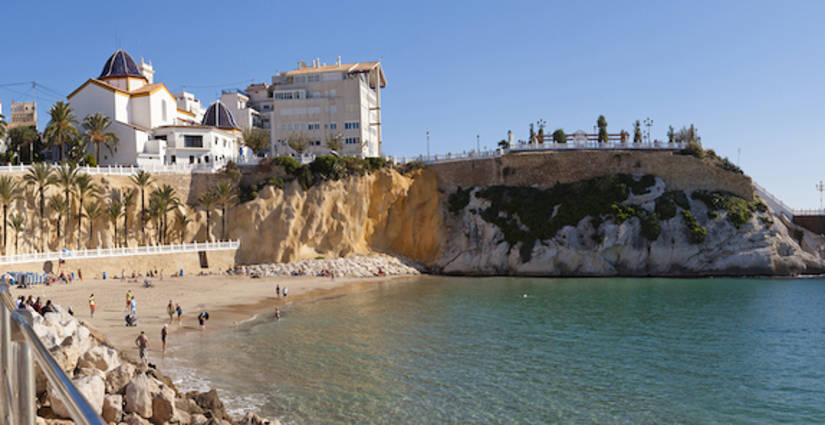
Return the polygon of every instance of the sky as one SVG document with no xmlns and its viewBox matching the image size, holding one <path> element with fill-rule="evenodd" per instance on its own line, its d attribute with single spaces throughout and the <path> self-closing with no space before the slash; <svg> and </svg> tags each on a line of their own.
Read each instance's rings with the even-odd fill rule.
<svg viewBox="0 0 825 425">
<path fill-rule="evenodd" d="M 546 120 L 548 129 L 591 130 L 599 114 L 605 115 L 609 131 L 631 130 L 634 120 L 654 119 L 653 137 L 666 140 L 667 127 L 697 126 L 704 145 L 740 165 L 753 179 L 794 208 L 819 208 L 820 194 L 815 187 L 825 176 L 820 164 L 825 155 L 825 54 L 825 1 L 539 1 L 535 2 L 437 1 L 393 2 L 326 1 L 304 2 L 258 1 L 217 2 L 205 1 L 78 2 L 14 2 L 4 6 L 0 21 L 3 32 L 0 60 L 0 100 L 8 117 L 10 101 L 38 100 L 41 130 L 47 121 L 47 107 L 99 73 L 106 59 L 118 48 L 153 62 L 156 82 L 164 82 L 173 93 L 185 87 L 207 105 L 219 97 L 220 89 L 245 88 L 249 82 L 268 82 L 276 72 L 293 69 L 300 60 L 333 63 L 340 54 L 344 62 L 381 60 L 388 83 L 382 94 L 383 154 L 410 157 L 426 152 L 426 134 L 429 130 L 432 154 L 473 150 L 480 135 L 481 145 L 491 148 L 512 129 L 517 139 L 526 139 L 530 122 Z M 4 85 L 35 80 L 45 88 L 32 89 L 30 85 Z"/>
</svg>

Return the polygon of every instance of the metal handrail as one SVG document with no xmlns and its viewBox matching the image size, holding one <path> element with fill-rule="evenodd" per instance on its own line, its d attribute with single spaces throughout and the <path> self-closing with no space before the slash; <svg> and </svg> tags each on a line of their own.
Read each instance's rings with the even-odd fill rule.
<svg viewBox="0 0 825 425">
<path fill-rule="evenodd" d="M 79 425 L 106 425 L 105 421 L 101 418 L 60 367 L 40 340 L 25 317 L 14 308 L 9 292 L 10 286 L 6 283 L 0 283 L 0 307 L 3 319 L 8 318 L 10 312 L 11 322 L 16 324 L 24 338 L 25 343 L 28 347 L 21 351 L 25 353 L 32 353 L 49 381 L 57 391 L 58 395 L 65 405 L 75 423 Z M 8 411 L 11 417 L 16 417 L 17 421 L 6 419 L 8 423 L 18 423 L 22 425 L 34 425 L 36 418 L 34 414 L 35 398 L 33 383 L 34 379 L 33 366 L 31 362 L 31 354 L 21 356 L 22 363 L 28 365 L 19 369 L 28 369 L 29 374 L 26 378 L 32 388 L 20 388 L 21 395 L 19 401 L 19 406 L 27 406 L 28 408 L 13 409 L 10 405 Z M 10 375 L 11 369 L 6 369 L 6 364 L 0 371 L 4 388 L 11 392 Z M 5 334 L 1 342 L 3 353 L 8 353 L 11 342 L 10 335 Z M 5 319 L 3 326 L 8 326 Z M 18 375 L 24 371 L 18 370 Z"/>
</svg>

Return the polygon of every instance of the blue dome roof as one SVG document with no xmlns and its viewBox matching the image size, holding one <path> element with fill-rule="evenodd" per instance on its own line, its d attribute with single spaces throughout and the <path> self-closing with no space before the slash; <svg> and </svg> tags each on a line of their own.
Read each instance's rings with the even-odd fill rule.
<svg viewBox="0 0 825 425">
<path fill-rule="evenodd" d="M 216 101 L 209 106 L 205 113 L 201 124 L 205 126 L 211 126 L 226 129 L 239 129 L 231 113 L 220 101 Z"/>
<path fill-rule="evenodd" d="M 98 78 L 102 79 L 110 77 L 124 77 L 128 76 L 145 78 L 141 73 L 137 64 L 134 60 L 128 53 L 121 49 L 119 49 L 107 60 L 99 77 Z"/>
</svg>

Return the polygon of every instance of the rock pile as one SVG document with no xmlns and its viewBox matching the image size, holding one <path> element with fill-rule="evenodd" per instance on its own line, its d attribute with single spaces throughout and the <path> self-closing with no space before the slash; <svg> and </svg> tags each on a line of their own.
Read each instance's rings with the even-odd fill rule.
<svg viewBox="0 0 825 425">
<path fill-rule="evenodd" d="M 179 393 L 170 380 L 154 368 L 138 364 L 91 335 L 90 331 L 59 306 L 55 305 L 56 312 L 42 316 L 29 307 L 23 313 L 28 319 L 38 336 L 63 370 L 97 413 L 109 424 L 136 425 L 161 424 L 195 425 L 279 425 L 280 421 L 261 418 L 251 413 L 238 421 L 229 417 L 215 390 L 204 393 L 192 392 L 185 394 Z M 38 365 L 36 371 L 36 390 L 38 402 L 38 425 L 72 425 L 68 411 L 55 388 L 47 380 Z"/>
<path fill-rule="evenodd" d="M 335 277 L 372 277 L 382 275 L 386 276 L 405 275 L 416 275 L 420 273 L 417 269 L 405 264 L 397 258 L 381 254 L 374 255 L 359 255 L 342 258 L 305 260 L 287 263 L 276 263 L 241 266 L 242 273 L 253 275 L 268 276 L 287 275 L 298 275 L 319 276 L 326 272 L 334 273 Z"/>
</svg>

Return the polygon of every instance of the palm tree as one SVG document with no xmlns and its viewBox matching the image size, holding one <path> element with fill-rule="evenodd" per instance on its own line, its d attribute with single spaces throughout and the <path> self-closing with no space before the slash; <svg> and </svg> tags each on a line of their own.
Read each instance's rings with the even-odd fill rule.
<svg viewBox="0 0 825 425">
<path fill-rule="evenodd" d="M 24 180 L 27 184 L 36 188 L 39 196 L 40 230 L 40 251 L 44 253 L 44 237 L 45 233 L 44 229 L 45 219 L 45 194 L 46 190 L 53 182 L 53 170 L 51 165 L 46 163 L 41 162 L 33 164 L 29 169 L 28 173 L 24 176 Z"/>
<path fill-rule="evenodd" d="M 33 156 L 34 146 L 40 138 L 40 135 L 34 126 L 19 126 L 8 130 L 8 138 L 6 152 L 17 152 L 17 158 L 20 163 L 24 163 L 23 154 L 24 149 L 28 150 L 30 162 L 33 160 Z"/>
<path fill-rule="evenodd" d="M 84 198 L 90 196 L 97 197 L 99 193 L 99 189 L 97 186 L 92 180 L 91 176 L 87 174 L 80 174 L 77 178 L 75 188 L 77 192 L 78 200 L 78 225 L 77 232 L 78 236 L 77 243 L 78 249 L 80 245 L 80 239 L 84 206 Z"/>
<path fill-rule="evenodd" d="M 15 249 L 14 250 L 15 254 L 19 254 L 18 247 L 18 237 L 20 232 L 24 230 L 25 216 L 18 214 L 13 214 L 10 218 L 10 224 L 15 234 L 14 239 L 14 245 Z"/>
<path fill-rule="evenodd" d="M 12 203 L 20 198 L 21 189 L 19 183 L 12 176 L 0 176 L 0 202 L 3 208 L 3 252 L 6 253 L 7 229 L 7 209 Z"/>
<path fill-rule="evenodd" d="M 183 209 L 177 208 L 175 210 L 175 227 L 178 229 L 180 238 L 180 244 L 184 243 L 185 236 L 188 225 L 193 221 L 186 212 L 186 206 L 183 206 Z"/>
<path fill-rule="evenodd" d="M 25 216 L 18 214 L 13 214 L 10 218 L 10 224 L 12 229 L 15 233 L 14 240 L 14 245 L 15 249 L 14 250 L 15 254 L 19 254 L 18 247 L 18 237 L 20 232 L 24 230 Z"/>
<path fill-rule="evenodd" d="M 210 233 L 210 212 L 217 204 L 217 199 L 213 191 L 208 191 L 200 196 L 197 200 L 198 205 L 205 210 L 206 214 L 206 239 L 208 242 L 211 238 Z"/>
<path fill-rule="evenodd" d="M 145 221 L 154 222 L 156 232 L 155 243 L 159 245 L 162 243 L 162 214 L 163 206 L 157 196 L 150 196 L 148 208 L 145 211 Z"/>
<path fill-rule="evenodd" d="M 156 189 L 152 194 L 150 200 L 150 206 L 154 206 L 154 209 L 158 216 L 159 231 L 161 236 L 159 242 L 163 244 L 168 232 L 168 222 L 167 213 L 176 207 L 179 203 L 179 199 L 173 188 L 167 184 L 163 184 L 161 187 Z"/>
<path fill-rule="evenodd" d="M 112 155 L 113 151 L 113 147 L 119 143 L 119 138 L 114 132 L 107 131 L 111 125 L 110 118 L 100 113 L 95 113 L 84 117 L 83 126 L 87 133 L 86 138 L 89 143 L 94 143 L 96 152 L 96 161 L 100 165 L 100 145 L 104 144 Z"/>
<path fill-rule="evenodd" d="M 61 161 L 64 157 L 64 145 L 81 134 L 75 126 L 78 123 L 74 116 L 69 104 L 63 101 L 58 101 L 49 111 L 51 119 L 44 131 L 44 135 L 48 142 L 52 146 L 59 146 Z"/>
<path fill-rule="evenodd" d="M 111 222 L 114 228 L 114 246 L 117 247 L 119 242 L 117 227 L 118 227 L 117 222 L 122 214 L 123 204 L 119 197 L 110 200 L 105 209 L 105 213 Z"/>
<path fill-rule="evenodd" d="M 123 246 L 128 246 L 128 219 L 130 214 L 130 210 L 135 206 L 136 189 L 132 188 L 128 188 L 123 194 L 121 200 L 123 208 L 123 216 L 124 228 L 123 233 L 124 239 Z"/>
<path fill-rule="evenodd" d="M 64 240 L 64 249 L 67 245 L 66 244 L 68 237 L 68 227 L 72 209 L 71 207 L 72 203 L 71 193 L 72 194 L 78 178 L 80 174 L 77 166 L 73 163 L 64 162 L 64 163 L 57 167 L 55 171 L 55 175 L 53 179 L 53 184 L 56 184 L 64 192 L 64 199 L 67 205 L 65 210 L 66 218 L 64 221 L 65 225 Z M 60 233 L 58 230 L 58 238 L 60 237 Z"/>
<path fill-rule="evenodd" d="M 137 173 L 131 176 L 132 183 L 139 188 L 141 196 L 141 206 L 140 211 L 142 238 L 142 243 L 146 244 L 145 225 L 145 210 L 146 212 L 145 203 L 145 189 L 151 185 L 153 181 L 151 174 L 143 170 L 139 170 Z"/>
<path fill-rule="evenodd" d="M 57 238 L 60 239 L 61 235 L 61 222 L 63 216 L 68 216 L 70 212 L 70 205 L 67 199 L 61 195 L 57 194 L 50 197 L 49 200 L 49 209 L 53 211 L 58 214 L 57 225 Z M 64 247 L 65 245 L 65 239 L 64 241 Z"/>
<path fill-rule="evenodd" d="M 5 116 L 2 114 L 0 114 L 0 138 L 4 138 L 7 128 L 7 124 L 5 120 Z"/>
<path fill-rule="evenodd" d="M 232 185 L 229 181 L 223 180 L 215 188 L 215 195 L 217 204 L 221 207 L 222 230 L 221 235 L 221 240 L 226 240 L 226 224 L 225 222 L 228 208 L 237 200 L 237 196 L 234 185 Z"/>
<path fill-rule="evenodd" d="M 103 215 L 104 211 L 99 200 L 94 200 L 86 205 L 83 209 L 85 217 L 87 217 L 89 225 L 89 240 L 86 247 L 90 249 L 93 235 L 93 229 L 94 223 L 96 219 Z"/>
</svg>

